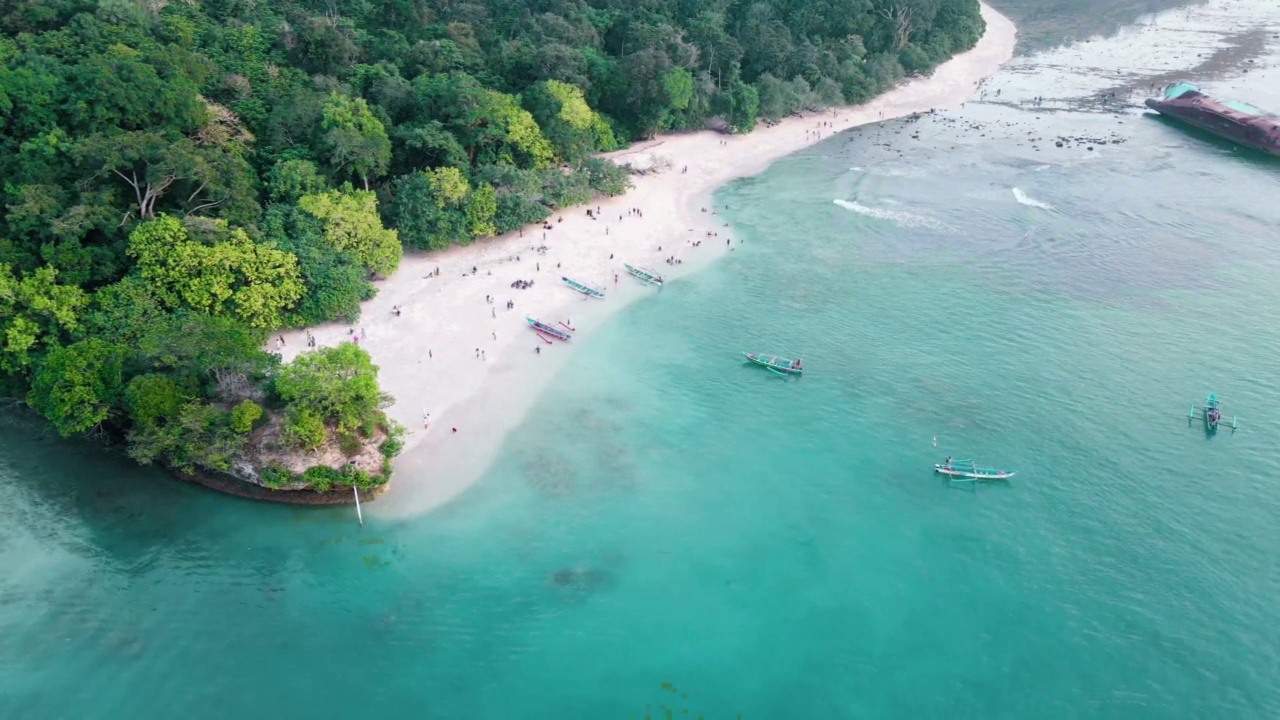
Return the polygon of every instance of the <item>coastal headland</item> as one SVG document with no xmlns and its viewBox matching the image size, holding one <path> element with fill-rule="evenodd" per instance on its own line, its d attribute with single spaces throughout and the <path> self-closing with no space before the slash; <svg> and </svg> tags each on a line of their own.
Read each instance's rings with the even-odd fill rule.
<svg viewBox="0 0 1280 720">
<path fill-rule="evenodd" d="M 323 347 L 346 342 L 356 335 L 380 369 L 380 385 L 396 399 L 386 413 L 407 428 L 404 453 L 395 461 L 395 485 L 375 507 L 383 516 L 407 516 L 423 512 L 455 498 L 487 468 L 509 430 L 518 424 L 566 358 L 570 347 L 611 315 L 636 300 L 662 291 L 627 276 L 623 263 L 649 267 L 676 281 L 737 247 L 737 240 L 711 204 L 713 190 L 735 179 L 759 173 L 777 160 L 849 128 L 957 106 L 971 97 L 981 82 L 1013 57 L 1017 30 L 1010 20 L 983 3 L 986 31 L 975 47 L 943 64 L 928 78 L 916 78 L 866 104 L 796 117 L 738 136 L 709 131 L 662 136 L 605 157 L 647 172 L 633 174 L 634 187 L 624 195 L 569 209 L 538 226 L 437 253 L 406 255 L 396 275 L 378 283 L 378 296 L 364 304 L 361 320 L 355 325 L 334 323 L 283 334 L 285 362 L 307 348 L 306 331 Z M 547 345 L 527 328 L 526 317 L 574 326 L 580 334 L 576 341 Z M 565 285 L 563 277 L 604 288 L 604 300 L 585 298 Z"/>
</svg>

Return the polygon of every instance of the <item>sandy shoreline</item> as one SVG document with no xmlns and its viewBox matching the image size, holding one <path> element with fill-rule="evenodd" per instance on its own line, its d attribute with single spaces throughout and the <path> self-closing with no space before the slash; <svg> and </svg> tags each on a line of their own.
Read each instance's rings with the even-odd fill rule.
<svg viewBox="0 0 1280 720">
<path fill-rule="evenodd" d="M 986 33 L 975 48 L 941 65 L 931 78 L 912 81 L 868 103 L 808 117 L 792 118 L 738 137 L 703 132 L 661 137 L 611 155 L 617 162 L 652 157 L 669 159 L 669 171 L 633 178 L 635 187 L 622 197 L 597 200 L 599 220 L 586 216 L 587 207 L 571 208 L 550 219 L 553 229 L 533 228 L 438 253 L 407 255 L 394 276 L 377 284 L 378 296 L 363 305 L 362 319 L 354 329 L 380 369 L 380 385 L 396 399 L 388 414 L 407 428 L 405 453 L 397 460 L 392 489 L 370 509 L 382 516 L 418 515 L 457 496 L 486 470 L 509 431 L 522 421 L 530 406 L 567 358 L 571 344 L 544 345 L 526 326 L 526 315 L 548 322 L 568 321 L 584 334 L 633 301 L 661 291 L 627 277 L 622 263 L 645 265 L 675 280 L 725 254 L 733 233 L 710 209 L 711 193 L 729 181 L 761 172 L 773 162 L 850 127 L 959 105 L 971 97 L 978 84 L 1012 57 L 1017 32 L 1010 20 L 983 4 Z M 352 325 L 331 324 L 310 329 L 322 346 L 351 340 Z M 585 299 L 565 286 L 561 276 L 600 286 L 608 293 L 605 300 Z M 284 334 L 286 361 L 307 348 L 303 330 Z M 512 289 L 515 280 L 534 280 L 532 289 Z M 671 255 L 684 261 L 676 267 L 665 264 Z M 643 218 L 627 214 L 630 208 L 640 208 Z M 430 413 L 430 429 L 424 429 L 424 413 Z"/>
</svg>

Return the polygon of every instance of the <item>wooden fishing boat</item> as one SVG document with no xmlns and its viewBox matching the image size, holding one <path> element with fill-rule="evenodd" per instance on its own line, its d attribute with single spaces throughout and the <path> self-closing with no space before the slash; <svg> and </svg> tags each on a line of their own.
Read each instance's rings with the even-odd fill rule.
<svg viewBox="0 0 1280 720">
<path fill-rule="evenodd" d="M 743 352 L 744 357 L 751 363 L 765 367 L 771 371 L 784 376 L 802 374 L 802 361 L 798 359 L 794 361 L 776 356 L 759 353 L 751 353 Z"/>
<path fill-rule="evenodd" d="M 967 482 L 1004 480 L 1014 476 L 1017 472 L 992 468 L 977 467 L 972 459 L 965 459 L 953 460 L 949 458 L 947 462 L 940 464 L 935 464 L 935 472 L 947 476 L 949 480 L 956 482 Z"/>
<path fill-rule="evenodd" d="M 1227 421 L 1223 414 L 1221 404 L 1215 393 L 1209 393 L 1204 406 L 1199 408 L 1192 404 L 1188 418 L 1189 423 L 1197 419 L 1203 419 L 1207 431 L 1216 430 L 1220 424 Z M 1228 423 L 1232 430 L 1237 429 L 1238 419 L 1233 415 Z"/>
<path fill-rule="evenodd" d="M 571 340 L 572 336 L 569 332 L 532 318 L 526 317 L 527 322 L 532 329 L 545 336 L 564 341 Z"/>
<path fill-rule="evenodd" d="M 665 283 L 661 275 L 655 272 L 639 266 L 635 266 L 628 264 L 623 264 L 627 271 L 633 276 L 647 284 L 655 284 L 661 286 Z"/>
<path fill-rule="evenodd" d="M 572 289 L 583 294 L 584 296 L 602 299 L 605 297 L 604 291 L 596 287 L 579 282 L 567 277 L 562 277 L 562 281 Z"/>
</svg>

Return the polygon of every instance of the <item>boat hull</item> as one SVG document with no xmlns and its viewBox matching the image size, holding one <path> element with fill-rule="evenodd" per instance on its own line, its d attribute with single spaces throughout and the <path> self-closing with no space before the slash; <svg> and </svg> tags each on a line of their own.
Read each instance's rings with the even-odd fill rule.
<svg viewBox="0 0 1280 720">
<path fill-rule="evenodd" d="M 1016 471 L 1005 471 L 985 468 L 969 469 L 964 469 L 953 466 L 949 468 L 940 464 L 935 464 L 935 472 L 949 477 L 976 480 L 1002 480 L 1010 478 L 1016 475 Z"/>
<path fill-rule="evenodd" d="M 572 335 L 565 331 L 531 318 L 526 318 L 528 324 L 530 328 L 541 334 L 563 341 L 568 341 L 572 339 Z"/>
<path fill-rule="evenodd" d="M 573 280 L 567 277 L 562 277 L 562 281 L 569 287 L 585 296 L 600 299 L 605 298 L 605 293 L 601 290 Z"/>
<path fill-rule="evenodd" d="M 1240 145 L 1275 156 L 1280 156 L 1280 118 L 1263 113 L 1253 114 L 1217 101 L 1189 86 L 1183 86 L 1185 90 L 1175 97 L 1165 97 L 1161 99 L 1147 99 L 1145 103 L 1147 107 L 1165 116 Z"/>
<path fill-rule="evenodd" d="M 624 266 L 628 273 L 634 277 L 648 284 L 654 284 L 660 286 L 664 285 L 664 279 L 659 274 L 641 267 L 625 264 Z"/>
<path fill-rule="evenodd" d="M 743 354 L 747 361 L 756 365 L 762 366 L 779 373 L 790 375 L 798 375 L 802 374 L 802 368 L 792 366 L 790 361 L 783 360 L 783 364 L 776 364 L 769 359 L 765 359 L 756 354 L 744 353 Z"/>
</svg>

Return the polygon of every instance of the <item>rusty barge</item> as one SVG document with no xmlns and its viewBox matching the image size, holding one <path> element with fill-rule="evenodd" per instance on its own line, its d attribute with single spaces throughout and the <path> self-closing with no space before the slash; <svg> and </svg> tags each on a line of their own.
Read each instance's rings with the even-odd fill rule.
<svg viewBox="0 0 1280 720">
<path fill-rule="evenodd" d="M 1239 101 L 1218 101 L 1204 94 L 1194 85 L 1183 82 L 1168 86 L 1160 99 L 1147 99 L 1144 104 L 1157 112 L 1238 144 L 1272 155 L 1280 156 L 1280 117 Z"/>
</svg>

